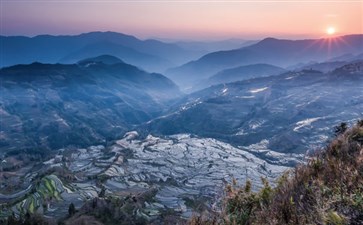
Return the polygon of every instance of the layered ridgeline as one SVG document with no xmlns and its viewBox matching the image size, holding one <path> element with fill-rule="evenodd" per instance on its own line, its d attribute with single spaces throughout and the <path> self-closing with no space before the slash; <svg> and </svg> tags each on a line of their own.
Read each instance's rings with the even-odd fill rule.
<svg viewBox="0 0 363 225">
<path fill-rule="evenodd" d="M 151 133 L 168 135 L 182 133 L 190 133 L 205 137 L 217 138 L 232 144 L 249 149 L 257 154 L 263 154 L 267 159 L 272 151 L 290 153 L 304 153 L 309 149 L 319 146 L 327 140 L 330 135 L 330 131 L 333 126 L 341 121 L 351 121 L 363 116 L 363 61 L 357 61 L 343 66 L 329 73 L 311 70 L 304 70 L 297 72 L 287 72 L 280 75 L 253 79 L 231 83 L 216 85 L 198 92 L 188 95 L 173 106 L 165 116 L 149 121 L 145 126 Z"/>
<path fill-rule="evenodd" d="M 193 89 L 198 90 L 209 87 L 213 85 L 225 83 L 229 83 L 237 81 L 248 80 L 253 78 L 264 77 L 273 75 L 277 75 L 281 74 L 287 71 L 280 67 L 275 66 L 267 64 L 251 64 L 253 65 L 242 66 L 230 69 L 223 70 L 194 86 Z"/>
<path fill-rule="evenodd" d="M 134 66 L 124 63 L 120 59 L 110 56 L 102 56 L 94 58 L 83 60 L 76 64 L 47 64 L 35 63 L 28 65 L 19 65 L 0 69 L 0 114 L 1 118 L 0 137 L 0 148 L 2 153 L 10 150 L 32 148 L 58 149 L 70 145 L 83 146 L 116 138 L 123 134 L 135 125 L 142 123 L 160 115 L 167 106 L 169 100 L 178 98 L 181 94 L 178 88 L 172 81 L 160 74 L 146 72 Z"/>
<path fill-rule="evenodd" d="M 273 188 L 264 180 L 265 186 L 258 192 L 252 192 L 251 187 L 251 182 L 246 182 L 245 186 L 240 186 L 235 182 L 227 187 L 222 212 L 203 216 L 195 217 L 190 221 L 189 225 L 205 225 L 254 224 L 258 225 L 271 224 L 281 225 L 286 224 L 326 224 L 339 225 L 350 224 L 354 225 L 363 224 L 363 163 L 363 120 L 360 120 L 353 128 L 346 130 L 346 123 L 336 128 L 337 137 L 333 140 L 320 152 L 314 157 L 310 159 L 306 165 L 300 165 L 293 170 L 288 171 L 277 180 L 277 186 Z"/>
<path fill-rule="evenodd" d="M 161 72 L 170 67 L 179 65 L 193 59 L 207 53 L 198 51 L 188 50 L 175 44 L 167 43 L 155 40 L 140 40 L 133 36 L 120 33 L 110 32 L 92 32 L 71 36 L 63 36 L 41 35 L 33 37 L 13 36 L 0 36 L 1 53 L 0 51 L 1 62 L 0 67 L 10 66 L 17 64 L 28 64 L 37 61 L 43 63 L 74 63 L 85 58 L 94 57 L 99 55 L 108 54 L 119 57 L 127 63 L 135 65 L 149 71 Z"/>
<path fill-rule="evenodd" d="M 333 38 L 328 38 L 312 40 L 283 40 L 271 38 L 267 38 L 255 44 L 238 49 L 226 51 L 220 51 L 208 54 L 199 59 L 185 64 L 179 67 L 173 68 L 167 71 L 166 75 L 171 78 L 183 89 L 188 89 L 192 87 L 202 79 L 206 79 L 215 74 L 223 70 L 229 69 L 240 66 L 260 63 L 264 63 L 286 68 L 298 64 L 314 61 L 322 62 L 342 55 L 351 54 L 353 55 L 362 54 L 363 44 L 363 35 L 349 35 Z"/>
<path fill-rule="evenodd" d="M 363 117 L 363 61 L 355 61 L 338 66 L 332 71 L 326 73 L 310 69 L 273 76 L 263 74 L 257 79 L 255 75 L 247 76 L 246 80 L 218 85 L 184 96 L 172 81 L 160 74 L 148 73 L 117 58 L 107 55 L 80 60 L 77 64 L 44 64 L 38 63 L 8 67 L 0 70 L 0 114 L 1 118 L 0 135 L 1 144 L 0 155 L 0 222 L 19 220 L 44 219 L 56 222 L 65 221 L 69 224 L 93 223 L 160 224 L 193 216 L 193 212 L 214 209 L 218 206 L 224 185 L 234 178 L 240 183 L 251 180 L 255 189 L 272 190 L 260 181 L 261 176 L 272 182 L 278 176 L 301 161 L 308 150 L 315 150 L 326 143 L 332 134 L 332 127 L 344 120 L 350 123 Z M 354 221 L 339 208 L 322 214 L 340 220 Z M 279 69 L 269 65 L 270 69 Z M 297 202 L 294 195 L 292 202 Z"/>
</svg>

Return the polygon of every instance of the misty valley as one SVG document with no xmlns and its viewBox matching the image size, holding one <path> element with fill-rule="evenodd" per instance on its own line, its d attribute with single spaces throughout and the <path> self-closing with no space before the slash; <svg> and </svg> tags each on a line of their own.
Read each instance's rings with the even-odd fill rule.
<svg viewBox="0 0 363 225">
<path fill-rule="evenodd" d="M 207 212 L 213 215 L 224 210 L 223 203 L 236 186 L 251 183 L 251 191 L 269 190 L 280 185 L 282 175 L 297 166 L 310 165 L 310 161 L 338 137 L 351 137 L 362 153 L 363 125 L 359 125 L 363 116 L 363 34 L 314 39 L 294 40 L 267 38 L 260 40 L 229 40 L 217 42 L 167 42 L 154 39 L 142 40 L 132 36 L 114 32 L 93 32 L 70 36 L 39 35 L 31 38 L 19 36 L 0 36 L 1 47 L 0 82 L 0 224 L 62 224 L 191 224 L 190 219 Z M 318 223 L 323 224 L 358 224 L 363 221 L 363 204 L 359 203 L 348 223 Z M 334 210 L 348 221 L 348 213 L 337 206 Z M 200 219 L 199 224 L 229 224 L 220 222 L 212 223 Z M 356 169 L 358 184 L 363 170 Z M 261 224 L 240 221 L 234 224 Z M 351 131 L 346 127 L 354 126 L 359 126 Z M 303 184 L 310 187 L 310 181 Z"/>
</svg>

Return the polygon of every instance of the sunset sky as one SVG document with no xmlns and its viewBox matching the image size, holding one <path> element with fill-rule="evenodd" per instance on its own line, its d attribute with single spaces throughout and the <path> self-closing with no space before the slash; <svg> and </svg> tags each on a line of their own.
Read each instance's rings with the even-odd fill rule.
<svg viewBox="0 0 363 225">
<path fill-rule="evenodd" d="M 184 0 L 170 1 L 115 1 L 59 0 L 55 1 L 49 0 L 39 0 L 35 1 L 29 0 L 1 0 L 1 35 L 21 35 L 32 36 L 40 34 L 77 34 L 92 31 L 115 31 L 134 35 L 140 38 L 157 37 L 175 39 L 196 39 L 211 40 L 231 38 L 241 38 L 248 39 L 261 38 L 269 36 L 283 38 L 316 38 L 326 36 L 328 29 L 333 27 L 336 35 L 363 33 L 363 1 L 259 1 L 209 1 L 205 0 L 191 1 Z"/>
</svg>

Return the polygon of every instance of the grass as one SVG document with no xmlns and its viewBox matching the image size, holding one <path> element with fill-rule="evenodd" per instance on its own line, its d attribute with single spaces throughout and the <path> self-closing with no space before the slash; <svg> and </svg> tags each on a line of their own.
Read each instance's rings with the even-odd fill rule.
<svg viewBox="0 0 363 225">
<path fill-rule="evenodd" d="M 221 212 L 199 216 L 195 216 L 189 221 L 189 225 L 200 225 L 204 224 L 219 225 L 238 225 L 267 224 L 272 225 L 297 224 L 324 224 L 328 225 L 363 224 L 363 122 L 361 119 L 356 125 L 349 129 L 342 125 L 336 129 L 337 135 L 325 148 L 303 165 L 298 165 L 294 170 L 288 171 L 277 180 L 277 186 L 273 188 L 263 179 L 264 187 L 258 192 L 251 192 L 251 184 L 248 180 L 245 185 L 241 186 L 234 182 L 226 187 L 226 194 Z"/>
<path fill-rule="evenodd" d="M 39 207 L 43 207 L 43 203 L 44 205 L 48 199 L 52 198 L 56 200 L 61 200 L 61 198 L 60 194 L 57 190 L 56 183 L 51 176 L 46 176 L 41 179 L 39 183 L 36 187 L 35 192 L 31 194 L 26 198 L 22 201 L 18 203 L 16 207 L 22 214 L 26 214 L 27 212 L 31 213 L 35 213 L 38 209 Z"/>
<path fill-rule="evenodd" d="M 28 210 L 30 213 L 34 213 L 35 209 L 35 201 L 34 196 L 31 196 L 29 200 L 30 200 L 30 201 L 29 205 Z"/>
</svg>

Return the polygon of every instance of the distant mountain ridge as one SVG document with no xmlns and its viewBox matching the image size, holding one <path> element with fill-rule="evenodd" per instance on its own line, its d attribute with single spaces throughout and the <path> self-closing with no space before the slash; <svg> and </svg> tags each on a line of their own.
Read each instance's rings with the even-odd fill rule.
<svg viewBox="0 0 363 225">
<path fill-rule="evenodd" d="M 74 63 L 84 58 L 93 57 L 104 54 L 110 54 L 119 57 L 126 62 L 133 64 L 149 71 L 156 71 L 160 72 L 173 65 L 176 65 L 194 57 L 196 53 L 192 51 L 186 50 L 174 44 L 165 43 L 154 40 L 140 40 L 133 36 L 114 32 L 91 32 L 78 35 L 65 35 L 59 36 L 45 35 L 41 35 L 33 37 L 15 36 L 0 36 L 1 49 L 0 54 L 2 60 L 0 67 L 9 66 L 19 64 L 28 64 L 36 61 L 44 63 Z"/>
<path fill-rule="evenodd" d="M 89 58 L 81 60 L 78 62 L 76 63 L 82 65 L 86 65 L 90 63 L 101 63 L 111 65 L 121 63 L 125 63 L 122 60 L 114 56 L 110 55 L 100 55 L 100 56 Z"/>
<path fill-rule="evenodd" d="M 178 67 L 170 69 L 165 74 L 172 79 L 183 88 L 189 88 L 199 81 L 205 79 L 222 70 L 228 69 L 239 66 L 260 63 L 265 63 L 283 67 L 287 67 L 298 63 L 302 63 L 312 61 L 325 61 L 333 57 L 349 53 L 354 54 L 360 54 L 363 48 L 363 33 L 356 35 L 350 35 L 332 38 L 328 38 L 305 40 L 286 40 L 271 38 L 267 38 L 255 44 L 238 49 L 226 51 L 221 51 L 208 54 L 195 61 L 190 62 Z"/>
<path fill-rule="evenodd" d="M 125 61 L 130 64 L 135 65 L 143 69 L 150 71 L 161 71 L 164 67 L 166 68 L 174 64 L 169 61 L 158 56 L 147 53 L 143 53 L 132 48 L 122 45 L 113 43 L 108 41 L 98 42 L 89 44 L 78 50 L 67 55 L 59 60 L 60 63 L 71 64 L 76 62 L 85 58 L 96 56 L 104 54 L 113 55 L 123 59 Z"/>
<path fill-rule="evenodd" d="M 223 50 L 229 50 L 243 47 L 251 45 L 258 42 L 258 41 L 249 40 L 237 39 L 227 39 L 229 40 L 215 41 L 204 41 L 206 42 L 200 41 L 185 41 L 171 42 L 183 48 L 192 50 L 196 50 L 202 52 L 213 52 Z"/>
<path fill-rule="evenodd" d="M 194 87 L 194 90 L 205 88 L 214 85 L 224 83 L 228 83 L 256 78 L 261 77 L 273 75 L 278 75 L 287 71 L 280 67 L 275 66 L 268 64 L 260 64 L 255 64 L 228 69 L 221 71 L 216 74 L 205 80 L 204 80 Z"/>
</svg>

